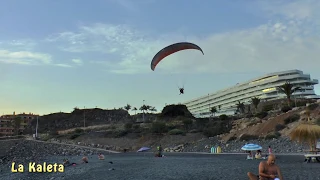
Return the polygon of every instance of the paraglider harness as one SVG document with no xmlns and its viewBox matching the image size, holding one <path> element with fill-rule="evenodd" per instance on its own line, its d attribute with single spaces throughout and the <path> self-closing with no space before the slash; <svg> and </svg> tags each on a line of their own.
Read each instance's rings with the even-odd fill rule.
<svg viewBox="0 0 320 180">
<path fill-rule="evenodd" d="M 180 88 L 179 87 L 180 94 L 178 95 L 184 94 L 184 87 Z"/>
</svg>

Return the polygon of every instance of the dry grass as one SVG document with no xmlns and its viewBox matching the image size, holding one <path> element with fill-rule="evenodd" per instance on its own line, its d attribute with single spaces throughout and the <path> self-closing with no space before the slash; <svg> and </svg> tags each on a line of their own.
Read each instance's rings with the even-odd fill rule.
<svg viewBox="0 0 320 180">
<path fill-rule="evenodd" d="M 114 126 L 116 129 L 121 127 L 123 125 L 121 124 L 108 124 L 104 125 L 98 125 L 85 127 L 81 127 L 73 128 L 65 130 L 58 131 L 58 134 L 61 135 L 73 133 L 76 129 L 91 130 L 96 130 L 94 131 L 101 130 L 106 130 L 112 128 Z"/>
<path fill-rule="evenodd" d="M 296 140 L 300 142 L 308 142 L 310 145 L 311 149 L 315 148 L 313 147 L 315 143 L 320 137 L 320 126 L 314 124 L 310 122 L 304 122 L 294 129 L 290 134 L 290 136 L 292 140 Z"/>
</svg>

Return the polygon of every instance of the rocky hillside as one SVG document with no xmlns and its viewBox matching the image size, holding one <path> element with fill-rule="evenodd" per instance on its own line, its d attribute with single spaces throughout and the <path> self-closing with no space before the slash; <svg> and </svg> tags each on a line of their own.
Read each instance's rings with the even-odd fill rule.
<svg viewBox="0 0 320 180">
<path fill-rule="evenodd" d="M 79 109 L 75 108 L 73 112 L 69 113 L 62 113 L 64 112 L 50 114 L 42 116 L 40 116 L 38 121 L 39 125 L 38 132 L 42 133 L 51 132 L 55 132 L 59 130 L 63 130 L 77 127 L 90 126 L 107 124 L 116 123 L 124 123 L 131 120 L 132 118 L 127 111 L 122 109 L 106 110 L 97 108 L 91 109 Z M 33 120 L 30 125 L 26 130 L 26 133 L 30 134 L 35 132 L 36 120 Z"/>
<path fill-rule="evenodd" d="M 60 135 L 43 135 L 42 139 L 51 141 L 94 146 L 112 150 L 120 151 L 127 149 L 130 151 L 135 151 L 142 146 L 156 147 L 160 143 L 163 147 L 174 148 L 179 145 L 179 147 L 190 147 L 185 150 L 187 151 L 194 149 L 198 151 L 209 151 L 199 142 L 205 142 L 209 146 L 219 143 L 224 146 L 226 151 L 234 151 L 231 149 L 228 150 L 227 145 L 233 148 L 232 144 L 243 144 L 243 141 L 257 141 L 266 143 L 275 139 L 286 138 L 291 130 L 307 118 L 306 110 L 307 106 L 296 107 L 292 109 L 285 105 L 279 108 L 272 105 L 273 108 L 261 106 L 261 111 L 258 110 L 254 113 L 246 113 L 239 116 L 222 116 L 210 118 L 194 118 L 184 105 L 166 107 L 159 115 L 154 114 L 149 116 L 146 122 L 142 123 L 137 121 L 141 117 L 137 115 L 130 117 L 125 111 L 123 121 L 104 121 L 105 123 L 92 120 L 92 122 L 100 125 L 81 128 L 81 119 L 79 126 L 68 125 L 73 128 L 66 131 L 59 131 Z M 314 103 L 308 106 L 310 114 L 310 118 L 316 122 L 320 123 L 320 108 L 319 103 Z M 51 125 L 58 127 L 51 121 L 52 124 L 41 124 L 49 129 Z M 302 149 L 297 144 L 292 149 Z M 214 137 L 216 141 L 207 141 Z M 290 143 L 286 139 L 280 142 Z M 82 111 L 77 117 L 82 118 Z M 72 117 L 71 112 L 68 116 Z M 98 111 L 104 112 L 103 109 Z M 96 117 L 92 115 L 91 118 Z M 115 122 L 110 124 L 109 122 Z"/>
</svg>

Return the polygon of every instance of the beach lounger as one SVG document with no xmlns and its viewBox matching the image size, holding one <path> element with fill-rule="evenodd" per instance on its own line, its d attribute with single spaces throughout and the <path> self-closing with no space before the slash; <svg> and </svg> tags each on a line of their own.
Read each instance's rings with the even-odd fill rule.
<svg viewBox="0 0 320 180">
<path fill-rule="evenodd" d="M 320 154 L 306 154 L 305 157 L 305 162 L 309 163 L 312 162 L 320 162 Z"/>
</svg>

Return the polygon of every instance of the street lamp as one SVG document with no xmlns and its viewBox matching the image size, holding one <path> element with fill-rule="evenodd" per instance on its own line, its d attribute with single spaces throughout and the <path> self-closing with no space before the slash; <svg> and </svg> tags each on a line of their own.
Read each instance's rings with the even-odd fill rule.
<svg viewBox="0 0 320 180">
<path fill-rule="evenodd" d="M 38 130 L 37 132 L 38 128 L 38 115 L 37 117 L 36 126 L 36 130 L 35 137 L 37 138 L 38 137 L 37 134 Z"/>
<path fill-rule="evenodd" d="M 85 105 L 84 107 L 84 129 L 85 127 Z"/>
</svg>

